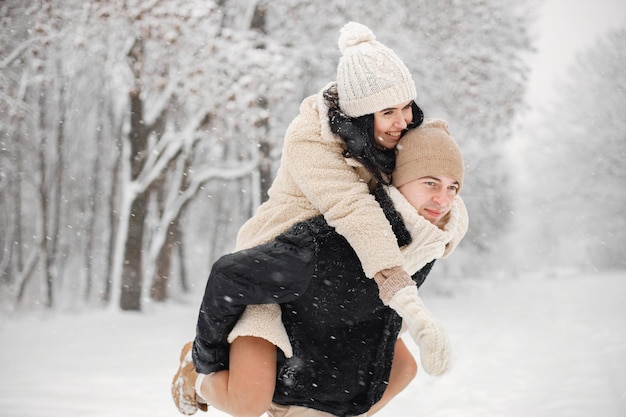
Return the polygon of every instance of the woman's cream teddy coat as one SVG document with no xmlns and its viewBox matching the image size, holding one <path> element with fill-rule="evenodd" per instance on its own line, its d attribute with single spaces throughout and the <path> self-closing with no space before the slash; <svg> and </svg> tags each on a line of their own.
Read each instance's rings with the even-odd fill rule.
<svg viewBox="0 0 626 417">
<path fill-rule="evenodd" d="M 345 145 L 343 139 L 331 132 L 328 120 L 328 108 L 325 104 L 322 91 L 315 96 L 308 97 L 301 105 L 299 114 L 288 127 L 284 141 L 280 167 L 269 191 L 269 199 L 259 207 L 254 216 L 243 225 L 238 234 L 236 250 L 246 249 L 270 241 L 296 223 L 322 214 L 327 222 L 351 244 L 363 266 L 366 276 L 370 277 L 382 270 L 402 265 L 402 257 L 390 225 L 381 208 L 370 193 L 370 187 L 374 185 L 372 175 L 356 160 L 342 156 Z"/>
</svg>

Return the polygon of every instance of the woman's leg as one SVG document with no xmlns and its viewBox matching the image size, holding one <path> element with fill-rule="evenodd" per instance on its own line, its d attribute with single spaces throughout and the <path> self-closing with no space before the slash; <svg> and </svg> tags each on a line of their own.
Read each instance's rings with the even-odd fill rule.
<svg viewBox="0 0 626 417">
<path fill-rule="evenodd" d="M 314 262 L 315 250 L 313 239 L 306 230 L 281 235 L 269 243 L 223 256 L 214 263 L 207 282 L 197 321 L 196 336 L 192 353 L 195 366 L 198 372 L 206 374 L 227 369 L 229 359 L 227 337 L 235 325 L 247 305 L 266 304 L 277 304 L 293 301 L 307 290 L 314 272 Z"/>
<path fill-rule="evenodd" d="M 387 404 L 397 395 L 408 386 L 417 374 L 417 363 L 404 343 L 402 339 L 398 339 L 396 343 L 393 362 L 388 385 L 381 399 L 368 411 L 367 416 L 371 416 Z"/>
<path fill-rule="evenodd" d="M 198 317 L 195 340 L 191 349 L 185 344 L 179 367 L 172 382 L 172 397 L 179 411 L 186 415 L 194 414 L 200 405 L 196 402 L 195 385 L 198 373 L 208 374 L 229 369 L 230 346 L 227 341 L 227 337 L 247 305 L 288 302 L 298 297 L 307 289 L 313 274 L 315 250 L 313 240 L 306 230 L 285 233 L 270 243 L 221 257 L 213 266 L 205 291 Z"/>
<path fill-rule="evenodd" d="M 274 391 L 276 376 L 276 346 L 264 339 L 253 337 L 237 337 L 230 346 L 230 366 L 229 370 L 220 371 L 206 376 L 202 382 L 199 394 L 212 406 L 235 417 L 258 417 L 267 411 L 271 403 Z"/>
</svg>

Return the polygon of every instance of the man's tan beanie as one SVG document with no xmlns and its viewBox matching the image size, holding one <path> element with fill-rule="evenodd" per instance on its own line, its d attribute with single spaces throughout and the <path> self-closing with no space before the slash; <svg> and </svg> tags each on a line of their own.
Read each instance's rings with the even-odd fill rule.
<svg viewBox="0 0 626 417">
<path fill-rule="evenodd" d="M 463 183 L 464 169 L 463 157 L 459 148 L 449 132 L 447 122 L 440 119 L 427 119 L 417 128 L 409 130 L 398 143 L 397 149 L 396 166 L 392 176 L 392 183 L 397 188 L 411 181 L 427 176 L 435 176 L 439 175 L 449 177 L 459 182 L 459 190 Z"/>
</svg>

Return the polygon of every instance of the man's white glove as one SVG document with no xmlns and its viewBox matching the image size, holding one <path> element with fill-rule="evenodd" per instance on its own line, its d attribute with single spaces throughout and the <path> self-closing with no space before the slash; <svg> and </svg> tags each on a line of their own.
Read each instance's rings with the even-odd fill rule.
<svg viewBox="0 0 626 417">
<path fill-rule="evenodd" d="M 449 368 L 451 360 L 451 350 L 449 340 L 443 328 L 431 315 L 424 305 L 418 295 L 417 287 L 414 285 L 403 288 L 397 291 L 391 298 L 388 305 L 395 310 L 402 318 L 410 334 L 419 347 L 421 363 L 427 373 L 434 376 L 439 376 L 445 373 Z"/>
</svg>

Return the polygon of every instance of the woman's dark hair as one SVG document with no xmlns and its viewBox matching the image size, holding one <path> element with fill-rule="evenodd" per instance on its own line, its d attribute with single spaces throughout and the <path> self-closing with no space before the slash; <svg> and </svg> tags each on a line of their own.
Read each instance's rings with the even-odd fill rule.
<svg viewBox="0 0 626 417">
<path fill-rule="evenodd" d="M 395 149 L 382 149 L 375 145 L 374 130 L 374 114 L 368 114 L 357 117 L 349 117 L 342 113 L 339 107 L 339 101 L 336 86 L 332 86 L 324 92 L 324 98 L 329 108 L 328 114 L 331 131 L 341 137 L 347 145 L 342 155 L 347 158 L 355 158 L 371 173 L 378 182 L 386 185 L 390 185 L 390 177 L 395 167 Z M 417 127 L 423 122 L 424 116 L 423 112 L 416 103 L 412 101 L 413 121 L 407 126 L 407 130 Z"/>
</svg>

